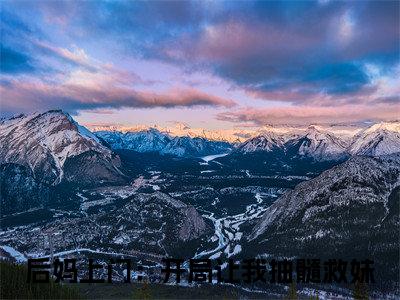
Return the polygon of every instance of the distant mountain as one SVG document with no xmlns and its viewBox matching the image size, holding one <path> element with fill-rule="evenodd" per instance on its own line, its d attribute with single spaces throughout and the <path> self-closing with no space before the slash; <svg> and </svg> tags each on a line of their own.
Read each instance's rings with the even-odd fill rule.
<svg viewBox="0 0 400 300">
<path fill-rule="evenodd" d="M 392 264 L 399 261 L 399 237 L 400 223 L 399 219 L 400 191 L 400 153 L 379 158 L 365 157 L 354 157 L 309 181 L 301 183 L 293 190 L 285 194 L 269 207 L 254 228 L 249 238 L 249 248 L 257 254 L 264 253 L 269 255 L 289 257 L 294 256 L 303 257 L 332 258 L 363 259 L 367 258 L 375 259 L 377 277 L 395 280 L 398 275 L 398 264 Z"/>
<path fill-rule="evenodd" d="M 282 124 L 266 124 L 258 128 L 234 128 L 218 129 L 192 128 L 187 124 L 177 122 L 171 126 L 163 127 L 156 125 L 149 126 L 147 125 L 123 126 L 107 125 L 93 125 L 89 128 L 95 132 L 100 131 L 118 131 L 123 133 L 145 131 L 151 129 L 156 129 L 173 137 L 181 137 L 185 136 L 193 138 L 198 137 L 213 141 L 221 141 L 235 144 L 238 143 L 242 143 L 252 138 L 265 134 L 274 133 L 280 136 L 290 138 L 295 134 L 297 135 L 301 135 L 307 130 L 308 126 L 306 125 Z M 313 124 L 318 130 L 331 133 L 345 140 L 350 139 L 361 130 L 368 126 L 364 123 L 358 123 L 356 124 Z"/>
<path fill-rule="evenodd" d="M 388 122 L 376 124 L 362 131 L 358 134 L 355 137 L 349 148 L 349 152 L 353 155 L 363 155 L 376 156 L 400 152 L 400 122 Z"/>
<path fill-rule="evenodd" d="M 190 128 L 187 124 L 181 123 L 177 123 L 172 126 L 168 127 L 162 127 L 157 125 L 149 126 L 145 125 L 127 126 L 93 126 L 89 127 L 95 132 L 104 131 L 113 132 L 117 131 L 123 133 L 132 133 L 154 129 L 167 134 L 172 137 L 180 137 L 203 138 L 212 141 L 218 141 L 230 143 L 239 143 L 244 141 L 252 136 L 256 136 L 258 134 L 254 134 L 253 130 L 243 129 L 231 129 L 209 130 L 202 128 Z"/>
<path fill-rule="evenodd" d="M 230 144 L 217 139 L 223 140 L 222 134 L 219 139 L 216 133 L 212 135 L 208 132 L 193 131 L 188 126 L 181 124 L 173 130 L 163 131 L 156 128 L 144 129 L 140 126 L 131 132 L 107 131 L 99 131 L 94 133 L 115 149 L 126 149 L 141 152 L 157 152 L 161 154 L 169 154 L 177 156 L 200 156 L 228 152 L 233 148 L 232 153 L 250 154 L 257 152 L 282 152 L 291 157 L 308 157 L 319 161 L 330 160 L 342 160 L 354 155 L 381 155 L 394 153 L 400 151 L 400 122 L 383 122 L 369 127 L 358 125 L 332 125 L 328 126 L 318 125 L 313 125 L 306 127 L 297 127 L 290 125 L 283 125 L 275 126 L 269 125 L 261 127 L 256 131 L 230 132 L 227 140 L 234 141 L 237 136 L 236 142 L 247 136 L 249 138 L 241 143 Z"/>
<path fill-rule="evenodd" d="M 187 137 L 174 137 L 166 146 L 166 148 L 161 151 L 161 154 L 170 154 L 180 156 L 189 156 L 196 157 L 223 153 L 231 151 L 231 146 L 228 142 L 211 141 L 204 138 L 197 137 L 193 138 Z"/>
<path fill-rule="evenodd" d="M 236 151 L 246 154 L 254 152 L 284 152 L 288 156 L 309 157 L 319 161 L 328 160 L 340 160 L 348 156 L 346 148 L 346 143 L 339 138 L 328 132 L 320 130 L 313 126 L 310 126 L 305 132 L 285 133 L 280 135 L 273 132 L 265 133 L 257 137 L 255 137 L 239 145 L 236 149 Z"/>
<path fill-rule="evenodd" d="M 314 126 L 310 126 L 307 130 L 305 134 L 289 141 L 285 145 L 286 149 L 290 152 L 301 157 L 311 157 L 317 160 L 339 160 L 344 158 L 348 156 L 346 148 L 346 143 L 339 138 L 328 132 L 324 132 L 319 130 Z"/>
<path fill-rule="evenodd" d="M 95 135 L 103 140 L 113 149 L 119 150 L 121 149 L 130 150 L 134 150 L 141 153 L 148 152 L 161 152 L 171 140 L 171 138 L 169 135 L 162 133 L 156 129 L 152 128 L 143 131 L 133 132 L 127 132 L 125 133 L 117 131 L 101 131 L 95 132 Z"/>
<path fill-rule="evenodd" d="M 96 136 L 105 141 L 112 149 L 119 150 L 132 150 L 143 153 L 146 152 L 156 152 L 163 155 L 167 154 L 182 157 L 187 157 L 189 156 L 196 157 L 227 152 L 231 150 L 231 146 L 228 142 L 215 141 L 211 141 L 204 138 L 197 137 L 193 138 L 185 136 L 181 137 L 173 137 L 166 133 L 162 133 L 156 129 L 152 128 L 147 130 L 135 132 L 128 132 L 124 133 L 116 131 L 101 131 L 95 132 Z"/>
<path fill-rule="evenodd" d="M 342 160 L 355 155 L 379 156 L 400 152 L 400 122 L 387 122 L 373 125 L 370 127 L 360 131 L 352 138 L 342 134 L 336 134 L 319 126 L 310 126 L 304 131 L 289 131 L 278 134 L 272 131 L 252 138 L 242 143 L 236 147 L 236 152 L 247 154 L 254 152 L 271 152 L 276 150 L 285 152 L 288 156 L 309 157 L 319 161 L 328 160 Z"/>
<path fill-rule="evenodd" d="M 264 151 L 270 152 L 275 150 L 284 149 L 284 139 L 280 136 L 272 132 L 270 132 L 250 139 L 243 143 L 238 146 L 236 150 L 240 152 L 247 153 L 255 152 Z"/>
</svg>

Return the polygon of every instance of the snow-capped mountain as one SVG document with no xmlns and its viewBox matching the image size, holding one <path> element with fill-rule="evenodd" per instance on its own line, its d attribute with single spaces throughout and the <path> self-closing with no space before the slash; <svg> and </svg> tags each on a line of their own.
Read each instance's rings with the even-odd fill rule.
<svg viewBox="0 0 400 300">
<path fill-rule="evenodd" d="M 118 150 L 122 149 L 133 150 L 139 152 L 157 152 L 163 155 L 168 154 L 182 157 L 185 156 L 190 156 L 195 157 L 213 154 L 218 154 L 230 151 L 231 147 L 229 143 L 218 141 L 211 141 L 204 138 L 197 137 L 193 138 L 187 136 L 179 137 L 173 137 L 166 133 L 161 132 L 154 128 L 143 131 L 134 132 L 104 131 L 95 132 L 96 135 L 110 145 L 112 149 Z"/>
<path fill-rule="evenodd" d="M 399 152 L 400 152 L 400 122 L 388 122 L 376 124 L 362 131 L 358 134 L 355 137 L 349 148 L 349 152 L 353 155 L 362 155 L 377 156 Z"/>
<path fill-rule="evenodd" d="M 346 146 L 345 142 L 340 139 L 332 134 L 332 133 L 320 131 L 315 126 L 310 126 L 307 130 L 305 134 L 301 136 L 288 141 L 285 145 L 287 149 L 291 149 L 293 153 L 300 156 L 311 157 L 318 160 L 335 159 L 340 159 L 347 156 L 346 150 Z"/>
<path fill-rule="evenodd" d="M 284 195 L 268 208 L 262 219 L 254 229 L 253 235 L 253 239 L 257 237 L 273 227 L 291 226 L 293 225 L 283 223 L 296 219 L 296 222 L 303 224 L 318 219 L 317 216 L 331 210 L 336 206 L 336 209 L 341 206 L 344 208 L 350 204 L 359 202 L 363 204 L 372 203 L 381 201 L 382 206 L 387 207 L 386 201 L 390 193 L 395 187 L 400 185 L 400 154 L 395 154 L 379 158 L 365 157 L 354 157 L 343 163 L 335 167 L 324 172 L 316 178 L 299 184 L 295 189 Z M 386 209 L 381 214 L 388 213 Z M 376 198 L 379 194 L 382 198 Z M 313 228 L 314 231 L 319 228 Z"/>
<path fill-rule="evenodd" d="M 152 128 L 143 131 L 133 132 L 127 132 L 125 133 L 117 131 L 101 131 L 95 132 L 96 135 L 105 141 L 110 145 L 112 149 L 121 149 L 134 150 L 140 152 L 159 152 L 163 150 L 172 139 L 169 135 L 162 133 L 156 129 Z"/>
<path fill-rule="evenodd" d="M 161 152 L 163 154 L 170 154 L 178 156 L 191 156 L 195 157 L 215 154 L 219 154 L 227 152 L 231 150 L 230 144 L 223 142 L 211 141 L 204 138 L 197 137 L 193 138 L 189 137 L 176 137 L 171 140 Z"/>
<path fill-rule="evenodd" d="M 341 160 L 353 155 L 382 155 L 398 152 L 400 148 L 400 122 L 383 122 L 364 129 L 355 125 L 351 126 L 328 126 L 314 125 L 303 128 L 299 128 L 291 126 L 264 126 L 257 131 L 259 135 L 253 136 L 249 133 L 245 133 L 251 137 L 243 142 L 236 145 L 221 141 L 211 140 L 204 137 L 182 136 L 175 136 L 157 129 L 153 128 L 131 132 L 109 131 L 98 131 L 94 134 L 110 145 L 112 149 L 127 149 L 142 152 L 157 152 L 161 154 L 168 154 L 178 156 L 198 156 L 230 152 L 234 147 L 234 152 L 246 154 L 257 152 L 265 152 L 282 151 L 291 156 L 308 157 L 321 161 L 328 160 Z M 188 127 L 179 126 L 182 130 Z"/>
<path fill-rule="evenodd" d="M 187 124 L 181 123 L 177 123 L 173 125 L 175 126 L 163 127 L 156 125 L 148 126 L 144 125 L 128 126 L 117 126 L 109 125 L 111 126 L 104 125 L 90 126 L 90 129 L 94 132 L 108 131 L 109 132 L 134 133 L 142 131 L 147 131 L 153 129 L 155 129 L 172 137 L 180 137 L 203 138 L 212 141 L 217 141 L 231 143 L 238 143 L 243 142 L 247 139 L 251 137 L 257 136 L 256 131 L 247 129 L 230 129 L 210 130 L 202 128 L 190 128 Z"/>
<path fill-rule="evenodd" d="M 400 229 L 399 216 L 400 186 L 400 153 L 378 158 L 357 156 L 323 173 L 314 179 L 301 183 L 293 190 L 286 193 L 269 207 L 253 229 L 252 233 L 249 237 L 250 243 L 249 247 L 260 254 L 261 252 L 277 256 L 320 257 L 324 255 L 337 258 L 350 256 L 375 259 L 376 269 L 382 277 L 395 279 L 398 274 L 398 263 L 394 270 L 393 261 L 398 261 L 398 248 L 400 243 L 398 233 Z"/>
<path fill-rule="evenodd" d="M 296 130 L 283 132 L 280 134 L 273 132 L 266 133 L 250 139 L 238 146 L 236 150 L 245 154 L 260 151 L 270 152 L 274 150 L 282 150 L 291 155 L 302 157 L 310 157 L 319 160 L 340 160 L 348 157 L 352 155 L 358 155 L 377 156 L 390 154 L 400 152 L 400 122 L 383 122 L 362 130 L 355 131 L 357 134 L 350 139 L 348 131 L 343 134 L 343 130 L 338 133 L 319 126 L 310 126 L 305 130 Z"/>
<path fill-rule="evenodd" d="M 330 160 L 341 159 L 347 156 L 346 147 L 346 143 L 342 140 L 332 134 L 332 133 L 320 130 L 313 126 L 309 126 L 306 131 L 302 131 L 286 132 L 279 134 L 273 132 L 265 133 L 257 137 L 248 140 L 237 147 L 237 151 L 244 153 L 248 153 L 266 151 L 264 152 L 282 151 L 292 156 L 309 157 L 319 160 Z"/>
<path fill-rule="evenodd" d="M 59 110 L 55 110 L 42 113 L 36 113 L 29 115 L 24 115 L 0 122 L 0 164 L 10 163 L 24 166 L 32 170 L 34 176 L 47 184 L 56 185 L 62 181 L 75 182 L 86 182 L 103 180 L 112 182 L 121 181 L 122 175 L 119 169 L 121 160 L 111 150 L 101 144 L 96 136 L 84 127 L 79 125 L 67 114 Z"/>
<path fill-rule="evenodd" d="M 237 147 L 237 151 L 245 153 L 249 153 L 253 152 L 264 151 L 270 152 L 276 150 L 285 148 L 284 147 L 284 139 L 276 134 L 272 132 L 270 132 L 250 139 L 243 143 Z"/>
<path fill-rule="evenodd" d="M 151 126 L 145 125 L 126 126 L 110 125 L 94 125 L 88 124 L 89 128 L 94 132 L 103 131 L 117 131 L 125 133 L 132 132 L 146 131 L 152 128 L 169 135 L 173 137 L 183 137 L 185 136 L 193 138 L 198 137 L 213 141 L 221 141 L 235 144 L 245 142 L 249 139 L 262 135 L 273 133 L 282 137 L 287 141 L 296 135 L 303 135 L 309 126 L 288 124 L 274 124 L 276 125 L 267 124 L 260 127 L 215 129 L 191 128 L 188 124 L 177 122 L 173 126 L 163 127 L 155 124 Z M 360 131 L 368 126 L 365 124 L 313 124 L 314 127 L 323 132 L 328 132 L 345 140 L 349 140 Z"/>
</svg>

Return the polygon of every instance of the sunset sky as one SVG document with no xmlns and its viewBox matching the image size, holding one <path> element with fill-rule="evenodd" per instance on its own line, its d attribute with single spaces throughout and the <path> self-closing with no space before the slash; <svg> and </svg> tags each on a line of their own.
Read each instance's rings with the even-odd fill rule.
<svg viewBox="0 0 400 300">
<path fill-rule="evenodd" d="M 297 124 L 394 120 L 400 118 L 400 30 L 399 1 L 354 1 L 342 2 L 326 1 L 262 2 L 181 1 L 177 2 L 97 1 L 74 2 L 70 1 L 1 1 L 1 47 L 0 111 L 3 118 L 18 113 L 60 108 L 72 114 L 80 122 L 87 125 L 106 124 L 116 125 L 155 124 L 167 127 L 175 122 L 184 122 L 190 126 L 211 129 L 258 126 L 268 123 L 286 123 Z"/>
</svg>

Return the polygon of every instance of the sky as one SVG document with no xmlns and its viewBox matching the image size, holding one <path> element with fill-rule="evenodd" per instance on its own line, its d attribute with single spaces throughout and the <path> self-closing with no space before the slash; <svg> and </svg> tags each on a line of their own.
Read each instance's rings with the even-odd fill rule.
<svg viewBox="0 0 400 300">
<path fill-rule="evenodd" d="M 80 122 L 89 126 L 103 125 L 126 126 L 141 124 L 166 126 L 181 121 L 191 127 L 213 129 L 256 127 L 266 124 L 290 124 L 374 122 L 400 119 L 400 1 L 227 1 L 81 1 L 3 1 L 1 5 L 1 42 L 0 113 L 2 117 L 51 109 L 63 109 Z"/>
</svg>

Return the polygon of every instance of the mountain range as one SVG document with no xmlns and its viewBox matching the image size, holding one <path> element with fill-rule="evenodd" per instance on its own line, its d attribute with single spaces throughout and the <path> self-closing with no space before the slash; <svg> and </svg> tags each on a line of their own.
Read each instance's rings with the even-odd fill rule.
<svg viewBox="0 0 400 300">
<path fill-rule="evenodd" d="M 307 157 L 318 161 L 329 160 L 344 160 L 351 156 L 363 155 L 378 156 L 400 152 L 400 122 L 378 123 L 359 131 L 351 138 L 346 132 L 346 137 L 317 126 L 310 126 L 304 130 L 282 129 L 276 130 L 271 127 L 261 135 L 252 138 L 242 143 L 232 143 L 210 140 L 201 137 L 173 136 L 154 128 L 135 132 L 101 131 L 93 133 L 73 120 L 70 115 L 59 110 L 53 110 L 47 112 L 22 115 L 0 122 L 0 161 L 3 173 L 8 172 L 10 178 L 23 173 L 29 182 L 35 182 L 39 185 L 56 185 L 62 182 L 85 186 L 99 182 L 104 183 L 121 184 L 127 181 L 121 165 L 121 160 L 115 150 L 131 150 L 141 153 L 152 152 L 180 157 L 199 157 L 220 154 L 229 154 L 226 160 L 232 155 L 236 158 L 254 153 L 274 153 L 289 157 Z"/>
<path fill-rule="evenodd" d="M 124 253 L 154 256 L 174 255 L 188 257 L 197 255 L 215 258 L 241 256 L 246 257 L 293 257 L 361 259 L 372 258 L 376 263 L 376 274 L 380 279 L 380 289 L 394 290 L 399 268 L 397 262 L 399 244 L 400 122 L 384 122 L 356 130 L 332 130 L 316 125 L 302 129 L 265 127 L 261 133 L 242 142 L 232 143 L 207 139 L 203 137 L 175 136 L 154 128 L 139 130 L 134 132 L 100 131 L 93 133 L 73 120 L 71 116 L 59 109 L 48 112 L 17 116 L 0 122 L 0 173 L 2 228 L 0 243 L 26 253 L 47 254 L 49 249 L 43 249 L 43 240 L 51 233 L 58 242 L 56 251 L 61 253 L 83 249 L 97 253 Z"/>
<path fill-rule="evenodd" d="M 232 143 L 210 140 L 198 137 L 173 137 L 154 128 L 143 131 L 130 132 L 108 131 L 99 131 L 94 134 L 106 142 L 114 149 L 126 149 L 141 152 L 155 152 L 179 156 L 200 156 L 232 152 L 245 154 L 257 152 L 267 152 L 280 151 L 291 156 L 310 157 L 316 160 L 340 160 L 357 155 L 368 155 L 372 156 L 390 154 L 400 151 L 400 122 L 387 122 L 375 124 L 358 132 L 352 137 L 344 136 L 317 126 L 310 126 L 302 130 L 293 130 L 289 129 L 277 131 L 272 128 L 262 134 L 240 143 Z"/>
<path fill-rule="evenodd" d="M 187 124 L 179 122 L 177 122 L 171 126 L 163 127 L 155 124 L 151 126 L 145 125 L 128 126 L 112 125 L 99 125 L 88 123 L 88 127 L 92 132 L 103 131 L 117 131 L 125 133 L 130 132 L 136 132 L 145 131 L 150 129 L 154 129 L 172 136 L 185 136 L 193 138 L 196 137 L 204 138 L 211 141 L 222 141 L 234 144 L 245 142 L 246 140 L 268 133 L 273 132 L 279 135 L 291 134 L 295 133 L 301 135 L 309 126 L 288 124 L 268 124 L 257 127 L 253 127 L 217 129 L 193 128 Z M 371 123 L 367 122 L 359 122 L 361 123 L 347 124 L 311 124 L 311 126 L 317 127 L 319 130 L 332 133 L 344 139 L 349 139 L 367 127 L 371 126 Z"/>
<path fill-rule="evenodd" d="M 329 159 L 339 159 L 351 156 L 362 155 L 376 156 L 395 153 L 400 151 L 400 122 L 389 122 L 376 124 L 361 131 L 350 139 L 344 139 L 334 133 L 322 130 L 317 127 L 313 126 L 308 127 L 302 134 L 296 133 L 287 133 L 282 135 L 278 135 L 272 132 L 255 137 L 239 145 L 236 150 L 243 153 L 260 152 L 270 152 L 275 150 L 279 150 L 296 155 L 310 157 L 320 160 Z"/>
<path fill-rule="evenodd" d="M 154 128 L 147 129 L 149 130 L 134 132 L 121 132 L 101 131 L 95 132 L 96 136 L 103 140 L 115 150 L 125 149 L 126 150 L 133 150 L 139 152 L 156 152 L 165 155 L 173 155 L 181 157 L 186 156 L 190 156 L 197 157 L 228 152 L 230 151 L 232 147 L 229 143 L 220 141 L 212 141 L 199 137 L 192 138 L 187 136 L 181 137 L 172 137 L 167 133 L 163 133 Z"/>
<path fill-rule="evenodd" d="M 358 156 L 351 158 L 347 161 L 324 172 L 315 178 L 298 184 L 295 189 L 287 192 L 267 208 L 265 212 L 252 229 L 248 237 L 248 250 L 255 255 L 266 254 L 278 257 L 294 257 L 328 259 L 333 257 L 348 260 L 369 258 L 375 261 L 376 276 L 385 279 L 389 285 L 397 281 L 399 273 L 399 265 L 393 262 L 398 262 L 400 241 L 399 234 L 400 221 L 399 217 L 400 195 L 400 154 L 377 157 Z"/>
</svg>

